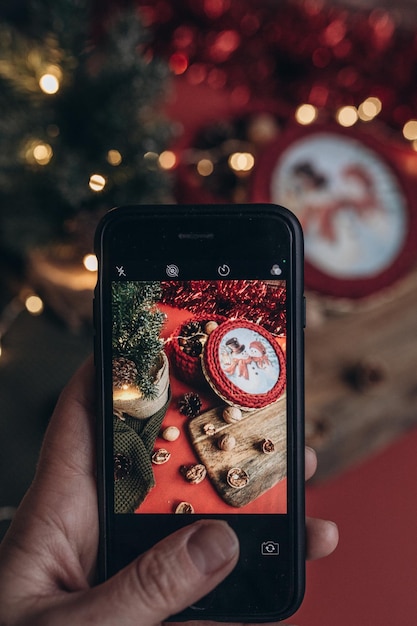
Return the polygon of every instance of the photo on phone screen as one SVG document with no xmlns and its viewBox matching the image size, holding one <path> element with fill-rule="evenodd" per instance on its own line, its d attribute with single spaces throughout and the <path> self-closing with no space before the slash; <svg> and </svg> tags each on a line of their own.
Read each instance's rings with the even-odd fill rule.
<svg viewBox="0 0 417 626">
<path fill-rule="evenodd" d="M 124 281 L 112 283 L 112 324 L 113 392 L 114 512 L 118 514 L 145 513 L 219 514 L 232 512 L 285 514 L 287 510 L 286 321 L 286 286 L 283 280 Z"/>
</svg>

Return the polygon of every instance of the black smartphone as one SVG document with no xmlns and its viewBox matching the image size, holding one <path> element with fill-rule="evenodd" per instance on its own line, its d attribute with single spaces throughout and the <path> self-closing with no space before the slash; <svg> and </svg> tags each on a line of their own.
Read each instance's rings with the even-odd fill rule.
<svg viewBox="0 0 417 626">
<path fill-rule="evenodd" d="M 99 388 L 98 479 L 100 518 L 99 566 L 101 578 L 105 580 L 169 533 L 200 518 L 226 519 L 240 538 L 240 559 L 233 573 L 213 591 L 174 619 L 263 622 L 284 619 L 297 610 L 304 594 L 305 544 L 304 507 L 304 413 L 303 366 L 304 336 L 303 255 L 302 231 L 297 220 L 287 209 L 273 205 L 129 206 L 111 210 L 98 226 L 96 240 L 99 274 L 95 297 L 95 359 Z"/>
</svg>

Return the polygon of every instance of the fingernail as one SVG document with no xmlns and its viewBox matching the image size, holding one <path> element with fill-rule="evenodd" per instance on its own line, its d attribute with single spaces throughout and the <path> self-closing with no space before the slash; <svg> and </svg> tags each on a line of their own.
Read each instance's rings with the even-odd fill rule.
<svg viewBox="0 0 417 626">
<path fill-rule="evenodd" d="M 238 540 L 234 532 L 226 522 L 218 521 L 210 521 L 196 524 L 196 530 L 190 537 L 188 541 L 188 549 L 190 557 L 199 571 L 205 575 L 210 574 L 218 570 L 237 557 L 239 546 Z"/>
</svg>

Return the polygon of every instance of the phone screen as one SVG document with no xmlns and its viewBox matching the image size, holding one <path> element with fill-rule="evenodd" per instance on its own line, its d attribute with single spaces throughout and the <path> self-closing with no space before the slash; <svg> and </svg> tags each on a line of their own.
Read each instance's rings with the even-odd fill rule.
<svg viewBox="0 0 417 626">
<path fill-rule="evenodd" d="M 299 536 L 298 483 L 297 431 L 294 427 L 294 412 L 298 400 L 294 394 L 295 378 L 295 295 L 292 241 L 280 222 L 276 246 L 260 249 L 255 228 L 252 250 L 245 245 L 250 234 L 233 222 L 236 237 L 243 232 L 242 251 L 236 242 L 226 246 L 225 232 L 215 245 L 193 235 L 187 239 L 184 224 L 166 234 L 155 252 L 149 242 L 140 253 L 128 245 L 115 245 L 124 229 L 111 238 L 111 252 L 108 256 L 100 300 L 108 310 L 102 330 L 104 372 L 107 380 L 104 416 L 104 467 L 106 494 L 107 575 L 111 575 L 168 533 L 197 519 L 211 517 L 226 519 L 239 535 L 242 554 L 237 568 L 217 589 L 189 610 L 188 618 L 221 618 L 258 616 L 261 621 L 286 612 L 299 594 L 298 562 L 302 541 Z M 140 240 L 146 230 L 141 225 L 136 232 Z M 210 224 L 210 235 L 219 226 Z M 136 227 L 128 229 L 130 239 Z"/>
</svg>

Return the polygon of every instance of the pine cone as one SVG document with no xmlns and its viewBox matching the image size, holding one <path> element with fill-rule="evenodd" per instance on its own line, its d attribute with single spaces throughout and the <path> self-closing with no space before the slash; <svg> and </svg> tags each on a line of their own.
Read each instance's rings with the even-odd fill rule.
<svg viewBox="0 0 417 626">
<path fill-rule="evenodd" d="M 202 403 L 197 393 L 189 392 L 191 393 L 187 393 L 180 399 L 178 404 L 180 413 L 186 416 L 186 417 L 193 418 L 199 415 L 201 409 Z"/>
<path fill-rule="evenodd" d="M 187 340 L 186 341 L 183 348 L 185 354 L 186 354 L 192 357 L 198 357 L 202 352 L 203 347 L 201 341 L 197 338 L 191 338 Z"/>
<path fill-rule="evenodd" d="M 181 329 L 181 334 L 186 337 L 191 337 L 195 335 L 200 334 L 202 333 L 201 324 L 199 321 L 195 320 L 191 320 L 183 325 Z"/>
<path fill-rule="evenodd" d="M 121 389 L 127 386 L 135 385 L 137 380 L 138 372 L 136 366 L 134 362 L 124 357 L 119 357 L 112 360 L 112 372 L 113 386 L 116 388 Z"/>
<path fill-rule="evenodd" d="M 125 478 L 129 475 L 132 467 L 132 462 L 130 458 L 124 454 L 119 453 L 114 456 L 114 481 L 116 482 Z"/>
</svg>

